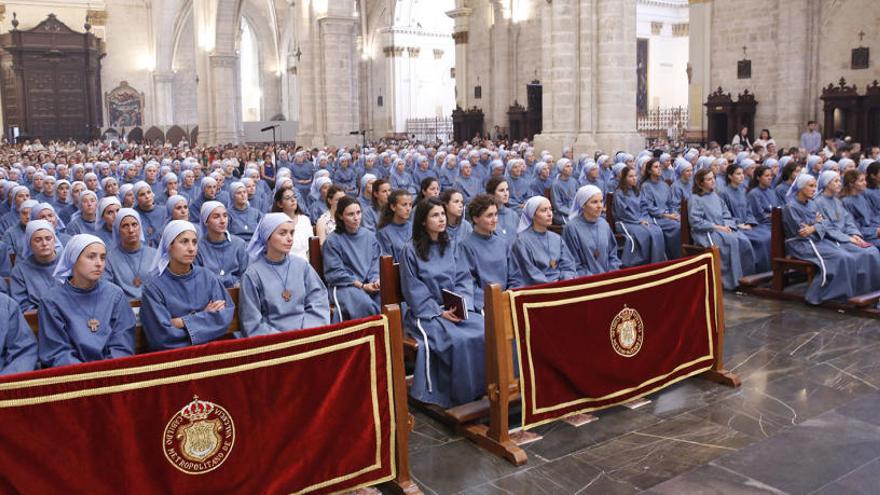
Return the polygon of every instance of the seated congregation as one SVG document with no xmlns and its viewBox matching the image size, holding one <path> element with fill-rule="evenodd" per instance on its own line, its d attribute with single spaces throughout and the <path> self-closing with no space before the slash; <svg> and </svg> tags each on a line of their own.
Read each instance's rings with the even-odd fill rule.
<svg viewBox="0 0 880 495">
<path fill-rule="evenodd" d="M 568 148 L 559 159 L 524 142 L 507 147 L 487 141 L 483 146 L 378 145 L 367 149 L 280 152 L 277 160 L 252 150 L 130 147 L 123 153 L 106 143 L 88 147 L 86 153 L 66 145 L 6 147 L 0 165 L 0 276 L 0 317 L 3 321 L 1 374 L 133 355 L 142 348 L 152 351 L 307 328 L 380 314 L 380 257 L 389 255 L 399 266 L 405 331 L 418 343 L 411 394 L 419 401 L 447 408 L 485 395 L 483 287 L 495 282 L 503 289 L 549 283 L 679 258 L 690 248 L 719 247 L 724 289 L 735 290 L 743 279 L 778 270 L 779 255 L 813 266 L 803 297 L 808 304 L 839 303 L 880 290 L 880 148 L 862 155 L 809 155 L 796 148 L 775 156 L 717 147 L 676 152 L 647 151 L 575 157 Z M 462 313 L 445 306 L 444 291 L 460 295 L 467 306 Z M 774 253 L 774 242 L 782 243 L 785 253 Z"/>
</svg>

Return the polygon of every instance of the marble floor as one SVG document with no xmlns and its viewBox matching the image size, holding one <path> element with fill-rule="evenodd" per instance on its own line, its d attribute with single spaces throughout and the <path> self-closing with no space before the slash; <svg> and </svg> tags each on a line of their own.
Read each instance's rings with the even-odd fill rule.
<svg viewBox="0 0 880 495">
<path fill-rule="evenodd" d="M 536 429 L 544 438 L 525 447 L 530 461 L 520 468 L 490 454 L 416 410 L 416 426 L 410 442 L 411 472 L 425 494 L 610 494 L 868 494 L 880 494 L 880 322 L 807 307 L 802 304 L 772 301 L 744 295 L 726 294 L 726 365 L 741 377 L 744 386 L 733 390 L 695 377 L 649 397 L 653 402 L 634 410 L 618 407 L 598 413 L 599 421 L 575 428 L 559 421 Z"/>
</svg>

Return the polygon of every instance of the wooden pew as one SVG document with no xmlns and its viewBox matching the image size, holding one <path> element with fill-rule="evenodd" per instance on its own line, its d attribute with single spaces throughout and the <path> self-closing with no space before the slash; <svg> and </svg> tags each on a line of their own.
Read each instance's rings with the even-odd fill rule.
<svg viewBox="0 0 880 495">
<path fill-rule="evenodd" d="M 692 239 L 689 223 L 688 208 L 688 203 L 687 199 L 682 199 L 680 207 L 680 221 L 681 225 L 680 230 L 682 251 L 682 255 L 687 256 L 698 254 L 704 250 L 701 246 L 695 245 Z"/>
<path fill-rule="evenodd" d="M 403 294 L 400 286 L 399 265 L 394 263 L 392 257 L 388 256 L 380 256 L 380 301 L 383 306 L 396 304 L 399 305 L 403 300 Z M 417 340 L 403 332 L 403 340 L 406 362 L 414 364 L 419 344 Z"/>
<path fill-rule="evenodd" d="M 616 221 L 613 213 L 614 191 L 610 191 L 606 193 L 605 208 L 606 219 L 617 242 L 619 251 L 623 250 L 626 240 L 625 236 L 621 233 L 619 233 L 616 227 Z"/>
<path fill-rule="evenodd" d="M 782 220 L 782 208 L 773 208 L 771 215 L 771 266 L 772 270 L 771 289 L 776 292 L 778 296 L 783 296 L 790 272 L 801 273 L 806 276 L 807 284 L 811 283 L 816 273 L 816 266 L 810 262 L 794 258 L 785 253 L 785 235 Z M 793 298 L 800 300 L 801 296 L 794 295 Z"/>
<path fill-rule="evenodd" d="M 464 425 L 485 417 L 488 413 L 489 407 L 488 400 L 484 398 L 479 400 L 447 409 L 443 409 L 437 406 L 418 402 L 419 406 L 438 420 L 460 429 Z M 380 261 L 380 296 L 383 307 L 394 304 L 401 305 L 403 301 L 403 295 L 401 291 L 399 265 L 394 263 L 390 256 L 381 256 Z M 404 343 L 405 353 L 409 362 L 414 362 L 419 343 L 404 332 Z"/>
<path fill-rule="evenodd" d="M 312 267 L 318 274 L 323 282 L 324 276 L 323 259 L 320 238 L 316 236 L 309 237 L 309 261 Z"/>
<path fill-rule="evenodd" d="M 389 332 L 391 339 L 391 364 L 394 394 L 396 431 L 397 477 L 392 481 L 384 485 L 393 493 L 400 495 L 421 495 L 422 491 L 413 481 L 410 475 L 408 455 L 409 447 L 409 437 L 414 425 L 414 417 L 408 412 L 406 378 L 404 369 L 403 328 L 400 307 L 396 305 L 388 305 L 382 307 L 382 312 L 388 320 Z"/>
</svg>

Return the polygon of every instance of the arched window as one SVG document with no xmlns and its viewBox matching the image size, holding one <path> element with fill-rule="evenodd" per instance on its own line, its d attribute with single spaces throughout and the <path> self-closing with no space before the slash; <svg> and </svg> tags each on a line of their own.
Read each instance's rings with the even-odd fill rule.
<svg viewBox="0 0 880 495">
<path fill-rule="evenodd" d="M 246 19 L 242 18 L 239 50 L 242 114 L 243 121 L 258 121 L 262 119 L 261 110 L 262 93 L 261 89 L 259 57 L 257 41 L 253 30 Z"/>
</svg>

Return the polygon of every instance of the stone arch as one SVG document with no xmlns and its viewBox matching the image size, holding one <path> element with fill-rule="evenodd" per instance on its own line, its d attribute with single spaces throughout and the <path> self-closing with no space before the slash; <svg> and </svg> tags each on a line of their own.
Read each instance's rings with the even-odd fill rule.
<svg viewBox="0 0 880 495">
<path fill-rule="evenodd" d="M 166 137 L 167 141 L 173 146 L 178 146 L 181 140 L 187 139 L 187 133 L 179 126 L 175 125 L 167 130 Z"/>
<path fill-rule="evenodd" d="M 140 127 L 133 127 L 126 135 L 126 141 L 131 142 L 133 141 L 139 144 L 143 142 L 144 136 L 143 129 Z"/>
<path fill-rule="evenodd" d="M 148 129 L 144 135 L 144 141 L 149 145 L 164 144 L 165 140 L 165 135 L 157 126 L 153 126 Z"/>
</svg>

